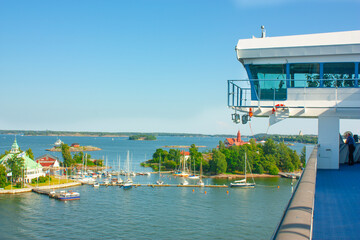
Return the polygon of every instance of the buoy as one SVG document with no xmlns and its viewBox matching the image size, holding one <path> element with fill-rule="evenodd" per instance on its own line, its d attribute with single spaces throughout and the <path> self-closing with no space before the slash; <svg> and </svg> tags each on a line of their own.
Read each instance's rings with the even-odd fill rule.
<svg viewBox="0 0 360 240">
<path fill-rule="evenodd" d="M 226 191 L 227 194 L 229 194 L 229 191 Z"/>
<path fill-rule="evenodd" d="M 196 191 L 194 190 L 193 188 L 192 192 Z"/>
<path fill-rule="evenodd" d="M 276 187 L 279 188 L 280 188 L 280 186 Z"/>
<path fill-rule="evenodd" d="M 203 192 L 206 194 L 207 194 L 207 191 Z"/>
</svg>

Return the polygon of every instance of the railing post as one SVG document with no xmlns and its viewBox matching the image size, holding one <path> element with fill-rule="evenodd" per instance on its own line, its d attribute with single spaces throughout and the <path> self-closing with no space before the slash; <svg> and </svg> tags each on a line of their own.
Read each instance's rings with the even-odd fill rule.
<svg viewBox="0 0 360 240">
<path fill-rule="evenodd" d="M 230 106 L 230 80 L 228 80 L 228 104 L 227 104 L 229 108 Z"/>
<path fill-rule="evenodd" d="M 237 85 L 237 106 L 239 106 L 239 89 L 240 89 Z"/>
<path fill-rule="evenodd" d="M 233 82 L 232 89 L 232 106 L 236 105 L 235 104 L 235 85 Z"/>
</svg>

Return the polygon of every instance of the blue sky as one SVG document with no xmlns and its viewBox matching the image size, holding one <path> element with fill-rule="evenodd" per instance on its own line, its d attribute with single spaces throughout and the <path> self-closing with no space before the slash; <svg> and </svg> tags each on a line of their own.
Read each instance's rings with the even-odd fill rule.
<svg viewBox="0 0 360 240">
<path fill-rule="evenodd" d="M 10 1 L 0 0 L 0 79 L 1 83 L 0 106 L 0 129 L 95 131 L 179 132 L 213 134 L 233 133 L 240 129 L 243 134 L 250 134 L 249 126 L 234 125 L 230 118 L 231 111 L 227 109 L 227 80 L 244 78 L 244 70 L 236 58 L 234 48 L 238 39 L 260 36 L 260 26 L 265 25 L 268 36 L 276 36 L 354 30 L 359 30 L 360 19 L 359 15 L 360 1 L 288 0 L 267 1 L 263 0 L 143 0 L 123 1 L 119 0 L 37 1 L 28 0 Z M 287 133 L 296 134 L 301 130 L 305 133 L 317 133 L 317 120 L 289 119 L 270 128 L 270 133 Z M 266 131 L 267 119 L 253 119 L 252 126 L 254 133 Z M 360 125 L 359 121 L 346 121 L 343 125 L 354 127 Z"/>
</svg>

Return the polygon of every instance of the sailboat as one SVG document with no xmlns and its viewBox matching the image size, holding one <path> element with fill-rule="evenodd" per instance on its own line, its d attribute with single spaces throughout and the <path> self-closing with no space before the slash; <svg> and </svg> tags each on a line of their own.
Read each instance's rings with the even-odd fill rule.
<svg viewBox="0 0 360 240">
<path fill-rule="evenodd" d="M 195 160 L 194 158 L 194 162 L 193 166 L 194 170 L 193 174 L 188 177 L 190 179 L 199 179 L 199 176 L 195 174 Z"/>
<path fill-rule="evenodd" d="M 188 170 L 186 166 L 186 162 L 185 151 L 183 151 L 183 155 L 182 159 L 180 156 L 180 162 L 179 169 L 174 175 L 179 177 L 183 177 L 187 178 L 189 175 Z"/>
<path fill-rule="evenodd" d="M 200 169 L 200 179 L 197 184 L 198 185 L 202 187 L 205 185 L 203 181 L 202 180 L 202 162 L 201 160 Z"/>
<path fill-rule="evenodd" d="M 159 160 L 159 178 L 157 182 L 155 183 L 158 185 L 163 185 L 164 183 L 161 179 L 161 155 L 160 153 Z"/>
<path fill-rule="evenodd" d="M 234 187 L 249 188 L 253 188 L 255 187 L 255 183 L 254 178 L 252 183 L 247 182 L 246 173 L 247 157 L 245 152 L 245 162 L 244 179 L 239 180 L 235 181 L 233 182 L 235 183 L 230 183 L 230 187 Z M 250 171 L 251 173 L 251 168 Z"/>
<path fill-rule="evenodd" d="M 118 177 L 117 182 L 118 184 L 122 184 L 123 182 L 123 181 L 120 176 L 120 169 L 121 159 L 119 155 L 118 158 Z"/>
<path fill-rule="evenodd" d="M 127 151 L 127 174 L 125 175 L 128 175 L 128 178 L 123 185 L 123 188 L 124 190 L 132 188 L 133 184 L 133 182 L 131 178 L 130 177 L 130 169 L 129 160 L 130 162 L 129 157 L 129 151 Z"/>
</svg>

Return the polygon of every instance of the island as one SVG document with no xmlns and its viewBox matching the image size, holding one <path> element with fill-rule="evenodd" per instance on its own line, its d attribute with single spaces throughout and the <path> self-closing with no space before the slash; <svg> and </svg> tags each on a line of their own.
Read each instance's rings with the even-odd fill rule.
<svg viewBox="0 0 360 240">
<path fill-rule="evenodd" d="M 139 134 L 137 135 L 133 135 L 129 137 L 129 140 L 148 140 L 146 141 L 152 140 L 156 140 L 156 136 L 155 135 L 143 134 Z"/>
<path fill-rule="evenodd" d="M 79 146 L 81 145 L 77 143 L 73 143 L 69 148 L 69 151 L 72 152 L 77 152 L 94 151 L 99 151 L 103 149 L 97 147 L 91 146 Z M 62 151 L 62 147 L 60 146 L 55 146 L 50 149 L 46 149 L 46 151 L 56 152 L 60 152 Z"/>
</svg>

